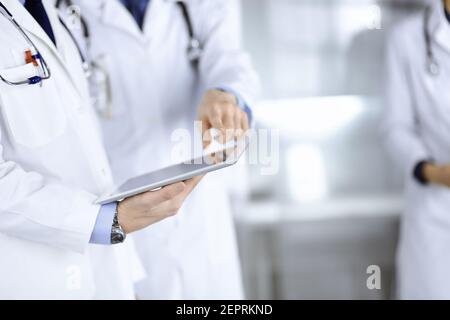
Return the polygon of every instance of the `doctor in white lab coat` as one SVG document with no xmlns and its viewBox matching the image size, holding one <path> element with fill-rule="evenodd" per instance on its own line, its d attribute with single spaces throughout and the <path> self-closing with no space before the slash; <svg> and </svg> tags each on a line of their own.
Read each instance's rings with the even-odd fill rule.
<svg viewBox="0 0 450 320">
<path fill-rule="evenodd" d="M 204 115 L 218 105 L 236 114 L 236 122 L 248 124 L 249 111 L 257 88 L 257 78 L 246 55 L 240 47 L 239 3 L 235 0 L 184 0 L 191 19 L 194 32 L 203 47 L 203 52 L 197 64 L 191 62 L 187 55 L 189 36 L 187 25 L 179 6 L 172 0 L 150 0 L 145 12 L 142 28 L 120 0 L 109 0 L 89 1 L 79 0 L 82 16 L 86 19 L 90 32 L 91 47 L 88 53 L 95 62 L 107 69 L 112 85 L 113 104 L 110 116 L 101 117 L 107 151 L 110 158 L 115 179 L 120 182 L 130 176 L 130 168 L 136 175 L 188 158 L 194 154 L 179 153 L 174 145 L 186 147 L 183 143 L 172 141 L 174 130 L 184 129 L 194 135 L 194 119 L 208 117 Z M 135 236 L 136 245 L 148 277 L 137 285 L 138 298 L 184 299 L 243 298 L 240 267 L 233 223 L 225 179 L 220 173 L 209 174 L 185 203 L 179 215 Z M 207 125 L 218 127 L 217 122 Z"/>
<path fill-rule="evenodd" d="M 102 210 L 111 209 L 94 204 L 97 197 L 111 186 L 112 178 L 95 113 L 89 102 L 88 88 L 79 53 L 70 35 L 60 23 L 53 1 L 43 0 L 20 1 L 16 0 L 2 0 L 1 4 L 11 13 L 46 61 L 52 76 L 40 84 L 28 85 L 12 85 L 0 80 L 0 299 L 110 299 L 131 299 L 135 297 L 133 283 L 139 275 L 133 255 L 125 243 L 112 246 L 110 240 L 114 214 L 118 217 L 119 225 L 125 233 L 130 233 L 175 213 L 185 195 L 194 184 L 193 181 L 168 187 L 161 193 L 145 194 L 125 200 L 110 217 L 102 216 L 106 223 L 99 220 Z M 0 15 L 0 75 L 7 81 L 20 81 L 38 74 L 32 61 L 26 61 L 26 52 L 31 46 L 5 15 Z M 40 16 L 43 20 L 38 24 L 35 16 Z M 103 226 L 105 230 L 95 230 L 99 226 Z M 46 22 L 49 28 L 42 27 Z M 100 240 L 102 232 L 105 239 Z"/>
<path fill-rule="evenodd" d="M 383 133 L 388 150 L 405 176 L 406 192 L 406 203 L 401 222 L 401 228 L 397 262 L 398 294 L 401 299 L 450 299 L 450 125 L 450 16 L 445 14 L 443 1 L 436 1 L 426 15 L 422 13 L 410 18 L 399 25 L 391 36 L 387 57 L 386 106 L 383 122 Z M 450 10 L 450 1 L 446 1 L 447 10 Z M 428 51 L 425 31 L 429 40 Z"/>
</svg>

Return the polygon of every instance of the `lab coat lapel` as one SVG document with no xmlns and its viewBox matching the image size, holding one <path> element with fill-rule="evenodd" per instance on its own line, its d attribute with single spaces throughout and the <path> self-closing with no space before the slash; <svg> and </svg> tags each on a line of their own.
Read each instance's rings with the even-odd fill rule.
<svg viewBox="0 0 450 320">
<path fill-rule="evenodd" d="M 444 7 L 441 1 L 438 1 L 433 7 L 428 28 L 432 35 L 434 41 L 449 53 L 450 53 L 450 24 L 446 19 L 444 11 Z"/>
<path fill-rule="evenodd" d="M 71 67 L 75 61 L 82 63 L 82 58 L 81 57 L 74 39 L 66 33 L 69 32 L 62 25 L 60 20 L 65 21 L 59 15 L 54 6 L 46 6 L 46 9 L 50 12 L 51 10 L 53 14 L 49 14 L 49 18 L 52 25 L 57 45 L 57 57 L 67 75 L 71 79 L 72 83 L 79 93 L 83 92 L 81 86 L 84 82 L 82 78 L 81 82 L 80 79 L 77 75 L 75 68 Z M 74 46 L 76 56 L 70 56 L 67 46 L 69 45 Z"/>
<path fill-rule="evenodd" d="M 139 41 L 143 41 L 143 36 L 141 31 L 134 18 L 123 5 L 119 0 L 103 0 L 102 8 L 102 21 L 103 23 L 114 27 L 120 30 L 125 32 L 133 37 Z"/>
<path fill-rule="evenodd" d="M 147 41 L 151 40 L 153 32 L 159 32 L 160 28 L 164 25 L 163 21 L 167 15 L 166 14 L 166 9 L 168 4 L 174 3 L 174 0 L 150 0 L 147 8 L 146 15 L 144 21 L 143 30 L 145 37 Z"/>
<path fill-rule="evenodd" d="M 168 28 L 174 23 L 174 19 L 182 19 L 182 15 L 180 9 L 176 6 L 176 2 L 187 2 L 184 0 L 150 0 L 149 4 L 147 8 L 146 16 L 144 21 L 143 30 L 145 37 L 148 46 L 151 42 L 160 31 L 161 29 Z M 175 12 L 175 15 L 172 14 Z"/>
<path fill-rule="evenodd" d="M 450 24 L 448 23 L 442 23 L 435 34 L 435 38 L 437 43 L 441 46 L 449 53 L 450 53 Z"/>
<path fill-rule="evenodd" d="M 144 19 L 143 30 L 144 35 L 147 40 L 149 39 L 151 30 L 153 29 L 152 25 L 154 24 L 155 17 L 153 17 L 155 11 L 155 7 L 159 7 L 159 1 L 157 0 L 150 0 L 150 1 L 147 7 L 145 17 Z M 156 11 L 158 11 L 158 8 L 156 8 Z"/>
<path fill-rule="evenodd" d="M 34 19 L 24 7 L 18 0 L 3 0 L 5 7 L 10 11 L 14 18 L 23 29 L 26 30 L 36 36 L 56 54 L 58 54 L 57 50 L 55 46 L 51 40 L 45 32 Z"/>
</svg>

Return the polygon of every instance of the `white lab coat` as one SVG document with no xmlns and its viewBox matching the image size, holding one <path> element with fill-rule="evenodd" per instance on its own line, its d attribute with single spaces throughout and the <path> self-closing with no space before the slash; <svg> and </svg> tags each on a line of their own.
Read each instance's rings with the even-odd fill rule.
<svg viewBox="0 0 450 320">
<path fill-rule="evenodd" d="M 247 55 L 240 49 L 238 2 L 234 0 L 196 0 L 186 1 L 193 20 L 195 32 L 205 46 L 204 54 L 197 69 L 187 60 L 188 31 L 180 10 L 175 1 L 151 0 L 142 33 L 124 6 L 118 0 L 102 1 L 84 1 L 78 2 L 91 30 L 92 58 L 108 69 L 112 82 L 114 106 L 111 119 L 101 119 L 106 144 L 116 181 L 122 181 L 130 176 L 130 170 L 136 174 L 147 172 L 189 157 L 173 151 L 171 137 L 172 132 L 177 129 L 185 129 L 192 133 L 200 94 L 208 88 L 227 86 L 239 92 L 250 105 L 258 84 Z M 209 174 L 187 200 L 177 216 L 136 234 L 137 247 L 144 264 L 148 277 L 137 286 L 139 298 L 183 299 L 242 298 L 243 294 L 239 262 L 232 217 L 224 177 L 219 174 Z"/>
<path fill-rule="evenodd" d="M 17 0 L 3 0 L 2 2 L 26 31 L 47 62 L 52 74 L 51 79 L 45 81 L 42 87 L 38 85 L 9 86 L 0 80 L 0 261 L 0 299 L 53 299 L 134 298 L 132 260 L 124 246 L 111 247 L 87 245 L 99 210 L 99 205 L 93 204 L 96 197 L 112 184 L 112 178 L 105 151 L 102 145 L 100 128 L 88 99 L 88 88 L 78 52 L 71 38 L 60 24 L 52 1 L 44 1 L 59 47 L 57 50 L 46 34 Z M 34 74 L 33 68 L 22 67 L 25 63 L 25 50 L 29 48 L 23 37 L 4 16 L 0 16 L 0 73 L 7 78 L 19 80 Z"/>
<path fill-rule="evenodd" d="M 440 164 L 450 164 L 450 26 L 444 15 L 442 2 L 436 0 L 428 27 L 432 38 L 432 48 L 441 69 L 438 77 L 431 76 L 427 71 L 426 47 L 423 33 L 424 19 L 423 13 L 410 18 L 399 26 L 392 35 L 387 56 L 386 107 L 384 114 L 383 124 L 386 146 L 406 177 L 406 205 L 401 222 L 400 240 L 398 250 L 398 296 L 403 299 L 450 299 L 450 279 L 448 275 L 450 268 L 450 189 L 435 185 L 421 186 L 413 177 L 413 169 L 419 161 L 431 159 Z"/>
</svg>

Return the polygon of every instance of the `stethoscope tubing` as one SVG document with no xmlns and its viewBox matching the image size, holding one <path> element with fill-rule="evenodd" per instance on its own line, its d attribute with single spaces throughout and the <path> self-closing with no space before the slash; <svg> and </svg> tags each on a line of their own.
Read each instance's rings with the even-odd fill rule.
<svg viewBox="0 0 450 320">
<path fill-rule="evenodd" d="M 426 52 L 426 68 L 428 73 L 432 76 L 437 77 L 440 73 L 440 66 L 434 54 L 432 46 L 432 40 L 431 35 L 429 29 L 430 18 L 432 13 L 432 9 L 430 5 L 425 11 L 424 16 L 424 23 L 423 30 L 425 42 Z"/>
<path fill-rule="evenodd" d="M 10 21 L 22 36 L 33 51 L 32 54 L 33 59 L 41 61 L 39 65 L 42 72 L 42 76 L 36 76 L 29 78 L 26 80 L 14 82 L 6 79 L 0 75 L 0 79 L 7 84 L 12 86 L 29 84 L 30 85 L 41 83 L 43 80 L 47 80 L 51 78 L 51 71 L 42 55 L 41 55 L 39 51 L 30 38 L 16 20 L 9 10 L 5 6 L 0 0 L 0 11 L 2 15 Z"/>
<path fill-rule="evenodd" d="M 186 24 L 187 29 L 189 38 L 188 42 L 187 55 L 189 60 L 193 63 L 198 63 L 202 55 L 203 49 L 201 42 L 195 35 L 194 29 L 190 13 L 186 5 L 183 1 L 177 1 L 176 3 L 179 7 Z M 81 14 L 79 17 L 84 40 L 89 44 L 90 38 L 90 32 L 89 27 L 87 22 Z M 79 45 L 71 33 L 69 29 L 66 24 L 62 21 L 63 24 L 77 44 L 77 46 L 84 63 L 87 59 L 83 54 L 81 50 Z M 70 7 L 74 3 L 70 0 L 58 0 L 55 7 L 60 8 L 64 1 L 66 6 Z"/>
</svg>

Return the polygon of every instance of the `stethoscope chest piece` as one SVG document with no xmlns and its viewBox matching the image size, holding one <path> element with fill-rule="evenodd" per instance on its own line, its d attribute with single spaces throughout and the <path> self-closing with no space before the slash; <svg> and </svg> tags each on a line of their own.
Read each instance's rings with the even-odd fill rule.
<svg viewBox="0 0 450 320">
<path fill-rule="evenodd" d="M 429 61 L 428 64 L 427 68 L 430 75 L 434 77 L 438 77 L 440 74 L 440 69 L 439 64 L 435 61 Z"/>
<path fill-rule="evenodd" d="M 196 62 L 201 59 L 202 54 L 202 50 L 203 52 L 200 42 L 195 38 L 191 38 L 189 41 L 188 47 L 187 50 L 187 56 L 190 62 Z"/>
<path fill-rule="evenodd" d="M 426 67 L 427 71 L 430 75 L 434 77 L 438 77 L 440 73 L 440 66 L 436 59 L 436 57 L 433 51 L 431 35 L 429 29 L 428 31 L 431 16 L 432 12 L 430 5 L 425 11 L 424 15 L 423 28 L 424 39 L 425 41 L 427 65 Z"/>
</svg>

